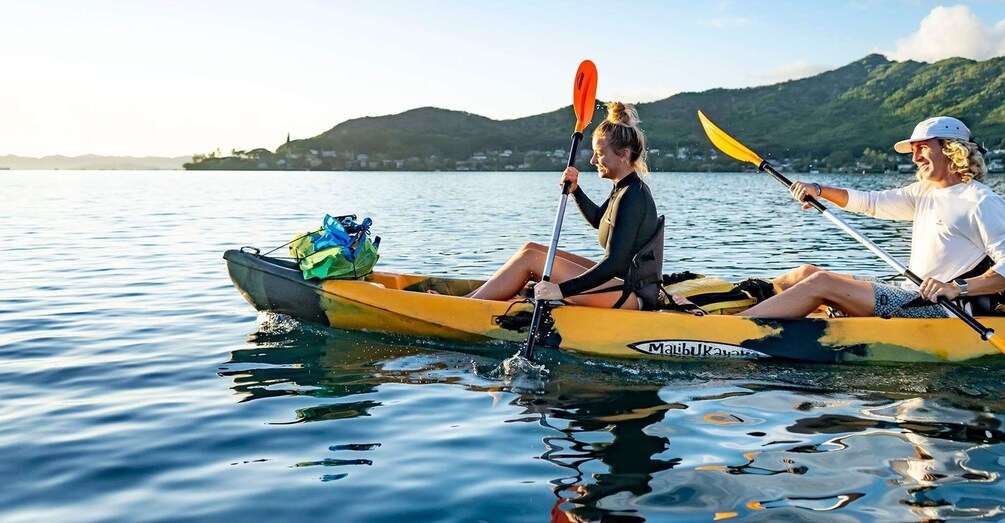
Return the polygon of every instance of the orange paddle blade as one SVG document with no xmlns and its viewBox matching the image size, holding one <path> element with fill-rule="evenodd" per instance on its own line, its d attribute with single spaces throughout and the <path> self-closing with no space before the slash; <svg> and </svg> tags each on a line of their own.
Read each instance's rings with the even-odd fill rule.
<svg viewBox="0 0 1005 523">
<path fill-rule="evenodd" d="M 575 128 L 576 132 L 581 132 L 588 126 L 591 121 L 595 107 L 597 78 L 597 70 L 595 64 L 589 60 L 584 60 L 580 65 L 577 71 L 574 84 L 573 101 L 574 110 L 577 118 L 577 122 Z"/>
<path fill-rule="evenodd" d="M 742 161 L 751 163 L 760 168 L 763 161 L 758 155 L 730 136 L 723 131 L 713 123 L 699 110 L 698 115 L 705 132 L 713 144 L 724 153 L 733 158 Z"/>
</svg>

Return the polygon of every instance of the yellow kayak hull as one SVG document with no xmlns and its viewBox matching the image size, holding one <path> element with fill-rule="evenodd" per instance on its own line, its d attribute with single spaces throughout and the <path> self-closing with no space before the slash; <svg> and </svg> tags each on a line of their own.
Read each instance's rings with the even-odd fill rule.
<svg viewBox="0 0 1005 523">
<path fill-rule="evenodd" d="M 647 359 L 703 358 L 751 359 L 773 357 L 807 361 L 840 362 L 899 361 L 960 362 L 1000 354 L 959 319 L 810 318 L 789 320 L 771 320 L 726 316 L 696 317 L 685 313 L 632 311 L 568 306 L 551 309 L 552 333 L 548 340 L 562 349 L 604 357 Z M 294 263 L 231 249 L 224 254 L 232 281 L 246 299 L 259 310 L 275 312 L 337 328 L 391 333 L 464 342 L 508 341 L 523 342 L 526 338 L 526 324 L 533 307 L 530 303 L 475 300 L 460 297 L 481 285 L 482 281 L 375 272 L 363 280 L 305 280 Z M 1005 333 L 1005 317 L 983 317 L 979 320 L 994 330 Z"/>
</svg>

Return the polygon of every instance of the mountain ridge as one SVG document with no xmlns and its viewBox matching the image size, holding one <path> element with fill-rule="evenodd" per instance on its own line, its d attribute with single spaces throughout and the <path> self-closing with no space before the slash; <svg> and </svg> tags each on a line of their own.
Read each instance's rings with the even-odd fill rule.
<svg viewBox="0 0 1005 523">
<path fill-rule="evenodd" d="M 919 120 L 938 114 L 957 116 L 972 128 L 976 138 L 990 148 L 1000 146 L 1005 135 L 1005 56 L 982 61 L 954 57 L 933 63 L 891 61 L 876 53 L 844 66 L 809 77 L 762 86 L 679 93 L 664 99 L 636 104 L 650 147 L 661 151 L 651 158 L 656 168 L 692 170 L 736 167 L 736 163 L 714 154 L 695 116 L 700 108 L 717 124 L 766 158 L 801 158 L 806 165 L 853 164 L 873 154 L 888 166 L 903 160 L 892 153 L 892 144 L 908 135 Z M 185 168 L 391 169 L 517 169 L 550 168 L 562 161 L 553 151 L 567 148 L 573 115 L 570 105 L 551 112 L 508 120 L 495 120 L 472 113 L 424 106 L 397 114 L 347 120 L 314 137 L 286 142 L 272 153 L 264 148 L 224 157 L 196 157 Z M 535 152 L 548 155 L 548 162 L 536 162 Z M 597 110 L 594 125 L 603 118 L 603 110 Z"/>
</svg>

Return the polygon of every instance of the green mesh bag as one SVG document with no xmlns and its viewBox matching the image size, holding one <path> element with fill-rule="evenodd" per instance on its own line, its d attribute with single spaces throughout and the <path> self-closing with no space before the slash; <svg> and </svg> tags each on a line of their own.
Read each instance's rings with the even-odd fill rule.
<svg viewBox="0 0 1005 523">
<path fill-rule="evenodd" d="M 354 215 L 334 218 L 326 214 L 324 225 L 318 230 L 299 235 L 289 246 L 289 252 L 297 261 L 305 279 L 361 279 L 371 272 L 379 258 L 378 250 L 379 238 L 376 246 L 369 236 L 369 227 L 372 222 L 369 218 L 365 218 L 362 224 L 356 224 Z"/>
</svg>

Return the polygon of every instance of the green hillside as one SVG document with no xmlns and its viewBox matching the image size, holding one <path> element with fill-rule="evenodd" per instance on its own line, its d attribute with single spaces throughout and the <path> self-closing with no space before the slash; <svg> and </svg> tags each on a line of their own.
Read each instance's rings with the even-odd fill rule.
<svg viewBox="0 0 1005 523">
<path fill-rule="evenodd" d="M 695 116 L 700 107 L 712 120 L 765 157 L 791 161 L 792 168 L 884 170 L 908 161 L 891 153 L 893 143 L 909 134 L 915 123 L 929 116 L 942 114 L 960 117 L 989 148 L 1001 147 L 1005 133 L 1005 57 L 982 61 L 953 58 L 934 63 L 892 62 L 880 55 L 870 55 L 849 65 L 808 78 L 759 87 L 740 89 L 715 89 L 699 93 L 682 93 L 663 100 L 637 105 L 651 148 L 660 150 L 650 158 L 656 169 L 695 170 L 739 168 L 735 161 L 715 155 Z M 185 168 L 196 169 L 488 169 L 549 169 L 561 165 L 566 159 L 555 151 L 567 149 L 574 116 L 571 106 L 548 113 L 503 122 L 468 113 L 427 107 L 387 116 L 361 118 L 344 122 L 317 136 L 280 145 L 274 154 L 261 148 L 250 152 L 235 151 L 229 158 L 216 155 L 198 156 Z M 599 109 L 593 121 L 604 117 Z"/>
</svg>

